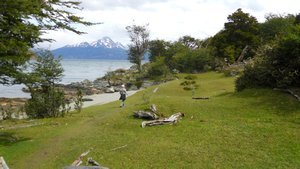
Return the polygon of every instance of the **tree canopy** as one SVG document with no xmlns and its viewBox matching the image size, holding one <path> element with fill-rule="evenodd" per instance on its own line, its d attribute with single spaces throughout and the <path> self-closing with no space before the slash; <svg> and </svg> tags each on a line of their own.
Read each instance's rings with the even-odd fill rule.
<svg viewBox="0 0 300 169">
<path fill-rule="evenodd" d="M 51 39 L 43 39 L 41 36 L 48 30 L 66 29 L 75 33 L 80 34 L 84 33 L 71 26 L 76 23 L 86 25 L 92 25 L 96 23 L 85 22 L 82 18 L 72 13 L 71 10 L 81 10 L 80 6 L 80 2 L 76 1 L 50 0 L 2 0 L 0 6 L 0 83 L 7 84 L 14 82 L 14 78 L 17 78 L 20 71 L 18 67 L 26 62 L 33 54 L 28 50 L 36 44 L 43 41 L 51 41 Z"/>
<path fill-rule="evenodd" d="M 228 22 L 224 24 L 224 30 L 222 30 L 212 38 L 212 45 L 214 48 L 215 55 L 222 58 L 226 58 L 232 63 L 238 60 L 239 57 L 244 49 L 248 50 L 246 58 L 251 57 L 255 54 L 251 50 L 256 48 L 259 42 L 258 31 L 259 33 L 259 25 L 256 18 L 247 13 L 244 13 L 240 7 L 237 11 L 227 17 Z"/>
<path fill-rule="evenodd" d="M 141 26 L 135 25 L 131 25 L 133 26 L 127 26 L 126 28 L 129 34 L 131 44 L 129 44 L 128 58 L 130 62 L 136 64 L 138 67 L 139 72 L 141 72 L 142 67 L 141 66 L 141 60 L 144 59 L 144 56 L 147 51 L 149 44 L 149 31 L 147 27 L 147 25 Z"/>
</svg>

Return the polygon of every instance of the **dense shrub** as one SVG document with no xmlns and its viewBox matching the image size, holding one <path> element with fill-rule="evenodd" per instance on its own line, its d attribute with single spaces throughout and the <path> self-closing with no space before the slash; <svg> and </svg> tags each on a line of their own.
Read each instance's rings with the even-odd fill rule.
<svg viewBox="0 0 300 169">
<path fill-rule="evenodd" d="M 170 70 L 169 69 L 164 62 L 163 58 L 157 58 L 155 62 L 153 62 L 150 64 L 150 68 L 148 70 L 148 74 L 150 77 L 153 76 L 165 76 L 170 73 Z"/>
<path fill-rule="evenodd" d="M 181 72 L 189 72 L 187 73 L 200 72 L 206 71 L 211 68 L 209 67 L 212 65 L 213 59 L 212 55 L 210 54 L 210 50 L 202 48 L 201 49 L 193 50 L 188 50 L 180 52 L 175 55 L 173 59 L 174 59 L 175 68 L 179 70 Z"/>
<path fill-rule="evenodd" d="M 31 93 L 32 98 L 27 101 L 25 105 L 25 110 L 27 114 L 31 117 L 36 118 L 57 117 L 59 117 L 63 116 L 68 112 L 68 108 L 65 102 L 64 96 L 64 92 L 56 88 L 50 88 L 46 90 L 48 91 L 39 90 L 35 91 L 36 92 Z"/>
<path fill-rule="evenodd" d="M 265 46 L 261 53 L 257 56 L 253 65 L 247 65 L 244 72 L 242 76 L 237 79 L 236 84 L 236 89 L 239 91 L 245 88 L 258 87 L 258 86 L 265 87 L 276 87 L 285 88 L 292 87 L 300 85 L 300 36 L 292 35 L 284 38 L 276 43 L 271 47 Z"/>
</svg>

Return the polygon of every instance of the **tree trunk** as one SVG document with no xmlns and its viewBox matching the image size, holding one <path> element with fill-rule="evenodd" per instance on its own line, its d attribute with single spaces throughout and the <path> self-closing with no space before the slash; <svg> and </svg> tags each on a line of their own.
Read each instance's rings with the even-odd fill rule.
<svg viewBox="0 0 300 169">
<path fill-rule="evenodd" d="M 247 44 L 242 51 L 238 59 L 237 58 L 237 63 L 242 62 L 247 51 L 249 46 Z"/>
</svg>

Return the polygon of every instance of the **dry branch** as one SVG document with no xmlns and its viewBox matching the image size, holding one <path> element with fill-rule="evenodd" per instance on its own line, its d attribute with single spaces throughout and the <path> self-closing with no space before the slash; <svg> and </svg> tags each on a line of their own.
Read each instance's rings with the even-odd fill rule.
<svg viewBox="0 0 300 169">
<path fill-rule="evenodd" d="M 125 145 L 111 149 L 111 151 L 113 151 L 127 147 L 127 144 Z"/>
<path fill-rule="evenodd" d="M 153 113 L 157 113 L 157 108 L 155 104 L 152 104 L 150 107 L 150 108 Z"/>
<path fill-rule="evenodd" d="M 170 124 L 174 124 L 178 122 L 181 118 L 182 117 L 184 117 L 184 113 L 179 112 L 175 114 L 174 114 L 167 118 L 157 120 L 147 121 L 143 121 L 141 125 L 143 129 L 146 126 L 153 126 L 157 125 Z"/>
<path fill-rule="evenodd" d="M 82 158 L 87 155 L 90 151 L 91 150 L 89 150 L 85 152 L 80 155 L 71 165 L 72 166 L 78 166 L 82 164 Z"/>
<path fill-rule="evenodd" d="M 88 163 L 93 166 L 100 166 L 100 165 L 97 161 L 93 160 L 90 156 L 88 159 Z"/>
<path fill-rule="evenodd" d="M 272 90 L 281 91 L 282 91 L 290 94 L 295 97 L 299 102 L 300 100 L 300 96 L 299 96 L 290 89 L 283 89 L 275 88 Z"/>
</svg>

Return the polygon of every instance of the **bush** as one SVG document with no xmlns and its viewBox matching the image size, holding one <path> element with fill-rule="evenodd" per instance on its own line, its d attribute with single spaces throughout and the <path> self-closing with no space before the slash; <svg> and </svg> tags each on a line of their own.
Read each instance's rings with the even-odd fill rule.
<svg viewBox="0 0 300 169">
<path fill-rule="evenodd" d="M 155 62 L 151 62 L 149 66 L 147 71 L 148 73 L 147 72 L 147 77 L 149 77 L 151 79 L 158 79 L 165 78 L 169 75 L 171 74 L 169 69 L 166 64 L 165 65 L 164 58 L 162 57 L 157 57 Z"/>
<path fill-rule="evenodd" d="M 213 62 L 213 58 L 211 54 L 210 55 L 210 50 L 201 48 L 202 49 L 192 50 L 185 50 L 178 53 L 174 56 L 174 60 L 175 68 L 179 70 L 181 72 L 186 72 L 190 73 L 207 71 L 208 68 L 210 68 Z"/>
<path fill-rule="evenodd" d="M 59 117 L 63 117 L 68 111 L 68 108 L 66 107 L 63 90 L 62 92 L 61 90 L 54 88 L 52 88 L 46 91 L 39 90 L 32 93 L 31 94 L 32 98 L 27 101 L 25 105 L 25 110 L 27 114 L 31 117 L 36 118 Z"/>
<path fill-rule="evenodd" d="M 272 46 L 264 46 L 260 51 L 256 57 L 253 65 L 247 65 L 242 76 L 237 79 L 236 83 L 236 87 L 237 91 L 241 91 L 245 88 L 258 87 L 277 87 L 282 88 L 295 87 L 300 85 L 300 36 L 289 36 L 276 43 Z"/>
<path fill-rule="evenodd" d="M 41 51 L 37 57 L 37 61 L 30 64 L 32 71 L 24 77 L 23 82 L 28 88 L 31 94 L 31 98 L 26 102 L 25 107 L 26 113 L 30 116 L 36 118 L 55 117 L 64 116 L 66 112 L 68 112 L 69 108 L 67 108 L 65 101 L 64 92 L 59 89 L 56 85 L 61 79 L 63 73 L 63 69 L 61 65 L 59 60 L 55 59 L 53 55 L 50 51 Z"/>
</svg>

